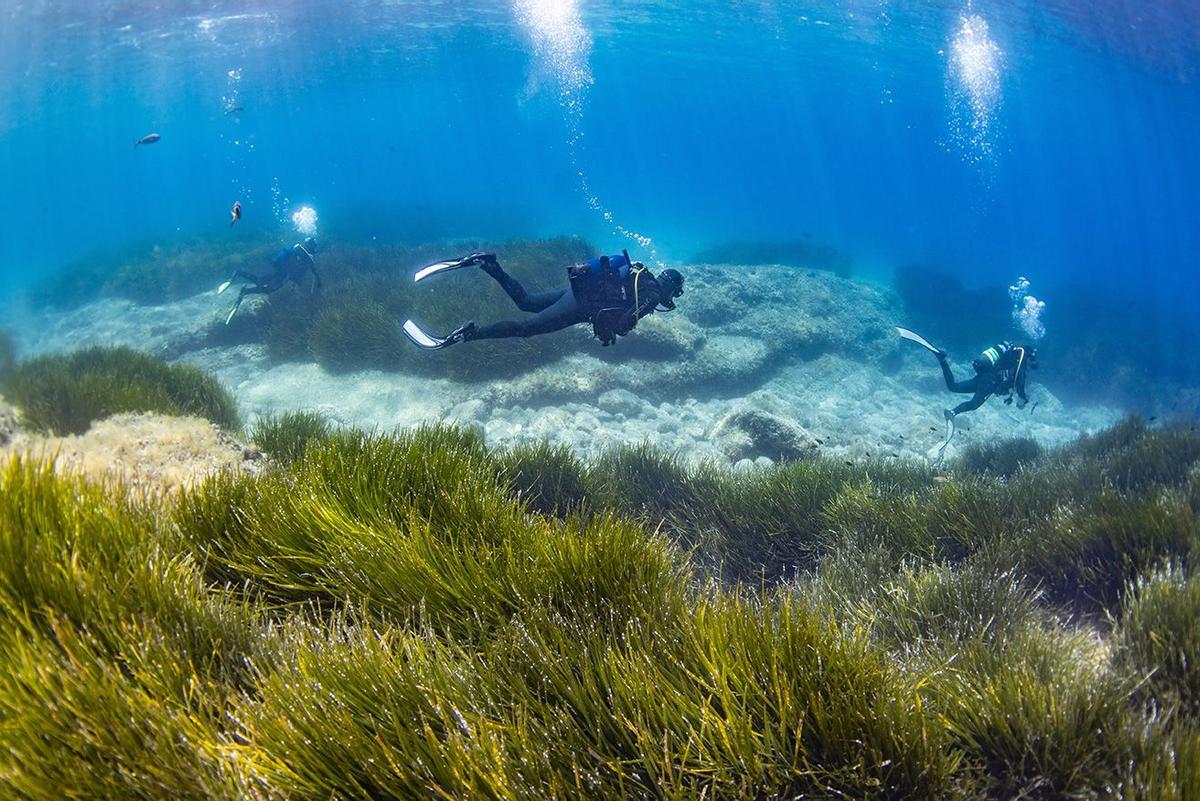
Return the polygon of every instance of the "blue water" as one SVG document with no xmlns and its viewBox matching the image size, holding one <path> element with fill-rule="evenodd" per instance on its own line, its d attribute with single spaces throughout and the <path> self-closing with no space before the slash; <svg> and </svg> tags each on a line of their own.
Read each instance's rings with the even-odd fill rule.
<svg viewBox="0 0 1200 801">
<path fill-rule="evenodd" d="M 606 247 L 632 244 L 671 264 L 715 242 L 808 239 L 847 251 L 866 275 L 918 261 L 958 276 L 969 286 L 1005 284 L 1027 274 L 1053 307 L 1054 288 L 1081 282 L 1162 300 L 1174 326 L 1194 324 L 1193 299 L 1200 286 L 1197 188 L 1200 182 L 1200 12 L 1190 0 L 1144 3 L 1123 0 L 1030 2 L 614 2 L 610 0 L 486 2 L 96 2 L 8 2 L 0 12 L 0 282 L 8 290 L 90 254 L 180 236 L 289 236 L 291 211 L 305 203 L 319 210 L 321 236 L 359 241 L 581 234 Z M 245 207 L 242 225 L 229 233 L 227 211 L 235 198 Z M 158 144 L 134 148 L 134 141 L 151 130 L 163 136 Z M 613 231 L 617 226 L 653 240 L 639 245 Z"/>
</svg>

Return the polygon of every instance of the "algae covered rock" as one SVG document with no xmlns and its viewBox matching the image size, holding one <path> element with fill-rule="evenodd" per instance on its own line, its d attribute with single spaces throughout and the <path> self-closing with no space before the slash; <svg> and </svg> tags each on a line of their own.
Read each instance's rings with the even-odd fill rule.
<svg viewBox="0 0 1200 801">
<path fill-rule="evenodd" d="M 731 461 L 738 463 L 744 460 L 798 460 L 814 455 L 819 451 L 821 443 L 814 435 L 784 415 L 768 410 L 769 403 L 763 403 L 765 393 L 758 393 L 758 398 L 754 397 L 738 406 L 718 422 L 711 433 L 711 439 Z"/>
<path fill-rule="evenodd" d="M 760 341 L 774 365 L 809 360 L 830 353 L 878 364 L 893 357 L 897 347 L 892 330 L 900 304 L 895 294 L 885 288 L 841 278 L 827 272 L 775 266 L 745 267 L 702 265 L 685 268 L 689 289 L 679 306 L 692 321 L 708 331 L 710 340 L 722 336 L 742 336 Z"/>
<path fill-rule="evenodd" d="M 262 470 L 265 463 L 258 448 L 247 444 L 210 421 L 197 417 L 185 417 L 146 413 L 125 413 L 94 422 L 84 433 L 61 436 L 18 433 L 6 447 L 7 451 L 34 459 L 47 458 L 59 472 L 77 472 L 97 480 L 117 480 L 129 486 L 157 492 L 173 493 L 196 484 L 208 476 L 225 470 L 253 474 Z"/>
<path fill-rule="evenodd" d="M 603 351 L 604 355 L 613 358 L 641 358 L 651 360 L 667 360 L 691 357 L 704 346 L 707 335 L 706 331 L 687 317 L 655 314 L 641 319 L 631 334 L 618 340 L 615 346 Z"/>
<path fill-rule="evenodd" d="M 13 438 L 19 427 L 17 417 L 16 410 L 5 402 L 0 397 L 0 447 L 9 443 Z"/>
</svg>

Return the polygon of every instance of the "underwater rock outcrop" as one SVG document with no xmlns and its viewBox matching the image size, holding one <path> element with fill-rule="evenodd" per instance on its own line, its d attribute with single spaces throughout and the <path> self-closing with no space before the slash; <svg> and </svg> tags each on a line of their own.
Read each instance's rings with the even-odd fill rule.
<svg viewBox="0 0 1200 801">
<path fill-rule="evenodd" d="M 173 493 L 222 471 L 257 473 L 265 463 L 259 450 L 242 442 L 213 423 L 200 418 L 135 413 L 117 415 L 95 423 L 85 433 L 61 437 L 40 435 L 30 432 L 17 432 L 5 446 L 6 454 L 22 454 L 29 458 L 49 460 L 60 471 L 79 473 L 94 479 L 119 481 L 128 486 L 151 491 Z"/>
<path fill-rule="evenodd" d="M 0 447 L 7 445 L 13 438 L 19 429 L 17 414 L 15 409 L 0 398 Z"/>
<path fill-rule="evenodd" d="M 739 404 L 714 427 L 710 437 L 726 456 L 735 463 L 745 459 L 754 460 L 765 457 L 773 461 L 802 459 L 816 454 L 820 448 L 820 440 L 790 418 L 789 411 L 783 403 L 767 393 L 757 393 Z M 775 408 L 778 413 L 765 407 Z"/>
</svg>

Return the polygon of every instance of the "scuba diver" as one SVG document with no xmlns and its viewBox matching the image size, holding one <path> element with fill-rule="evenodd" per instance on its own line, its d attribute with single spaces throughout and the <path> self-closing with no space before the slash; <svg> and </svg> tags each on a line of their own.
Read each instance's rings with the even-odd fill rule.
<svg viewBox="0 0 1200 801">
<path fill-rule="evenodd" d="M 321 279 L 315 265 L 314 255 L 317 251 L 317 244 L 314 238 L 310 237 L 302 243 L 296 243 L 290 248 L 284 248 L 277 252 L 272 260 L 272 269 L 270 273 L 261 277 L 240 269 L 236 270 L 229 280 L 222 282 L 216 293 L 221 294 L 228 289 L 235 280 L 242 279 L 248 283 L 241 286 L 238 297 L 225 322 L 229 324 L 247 295 L 260 294 L 270 294 L 278 290 L 288 281 L 300 285 L 310 270 L 315 280 L 312 289 L 313 294 L 321 287 Z"/>
<path fill-rule="evenodd" d="M 498 322 L 482 326 L 469 321 L 443 338 L 431 336 L 410 319 L 405 322 L 402 330 L 416 346 L 429 350 L 441 349 L 463 341 L 532 336 L 549 333 L 582 323 L 591 323 L 594 334 L 606 347 L 634 329 L 638 320 L 658 309 L 674 310 L 674 300 L 683 294 L 684 277 L 677 270 L 667 269 L 655 276 L 639 262 L 631 261 L 626 251 L 620 255 L 596 257 L 567 268 L 569 287 L 541 293 L 528 293 L 518 281 L 503 271 L 494 253 L 475 253 L 461 259 L 439 262 L 417 271 L 414 280 L 418 282 L 432 275 L 469 266 L 477 266 L 497 281 L 520 310 L 532 315 L 523 319 Z"/>
<path fill-rule="evenodd" d="M 992 395 L 1005 395 L 1005 405 L 1012 404 L 1014 391 L 1017 396 L 1017 408 L 1022 409 L 1027 405 L 1026 382 L 1028 370 L 1039 368 L 1035 348 L 1006 342 L 1002 342 L 986 349 L 972 363 L 976 375 L 961 381 L 956 379 L 950 367 L 947 352 L 934 346 L 918 334 L 907 329 L 896 327 L 901 337 L 917 343 L 934 353 L 939 362 L 947 388 L 953 393 L 972 394 L 971 398 L 944 412 L 947 428 L 946 438 L 938 449 L 936 462 L 940 463 L 946 448 L 955 432 L 955 419 L 959 414 L 977 409 Z"/>
</svg>

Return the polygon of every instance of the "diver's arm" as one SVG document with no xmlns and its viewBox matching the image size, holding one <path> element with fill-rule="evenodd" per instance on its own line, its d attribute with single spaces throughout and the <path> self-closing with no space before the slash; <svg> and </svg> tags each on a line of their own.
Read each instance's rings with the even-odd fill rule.
<svg viewBox="0 0 1200 801">
<path fill-rule="evenodd" d="M 658 290 L 649 290 L 644 297 L 639 298 L 640 305 L 636 308 L 631 308 L 622 316 L 617 331 L 623 335 L 632 330 L 640 319 L 655 312 L 660 302 Z"/>
<path fill-rule="evenodd" d="M 1021 408 L 1029 402 L 1026 392 L 1026 372 L 1023 368 L 1018 374 L 1014 382 L 1015 388 L 1019 398 L 1018 408 Z"/>
<path fill-rule="evenodd" d="M 1017 357 L 1017 363 L 1014 371 L 1013 382 L 1013 386 L 1020 400 L 1019 407 L 1023 407 L 1028 402 L 1028 398 L 1026 394 L 1026 377 L 1027 369 L 1025 348 L 1019 347 L 1015 349 Z"/>
<path fill-rule="evenodd" d="M 320 275 L 316 268 L 315 259 L 311 253 L 302 245 L 298 243 L 293 248 L 293 253 L 299 253 L 304 260 L 306 266 L 312 273 L 314 277 L 314 285 L 313 290 L 314 292 L 322 287 L 322 283 Z"/>
</svg>

